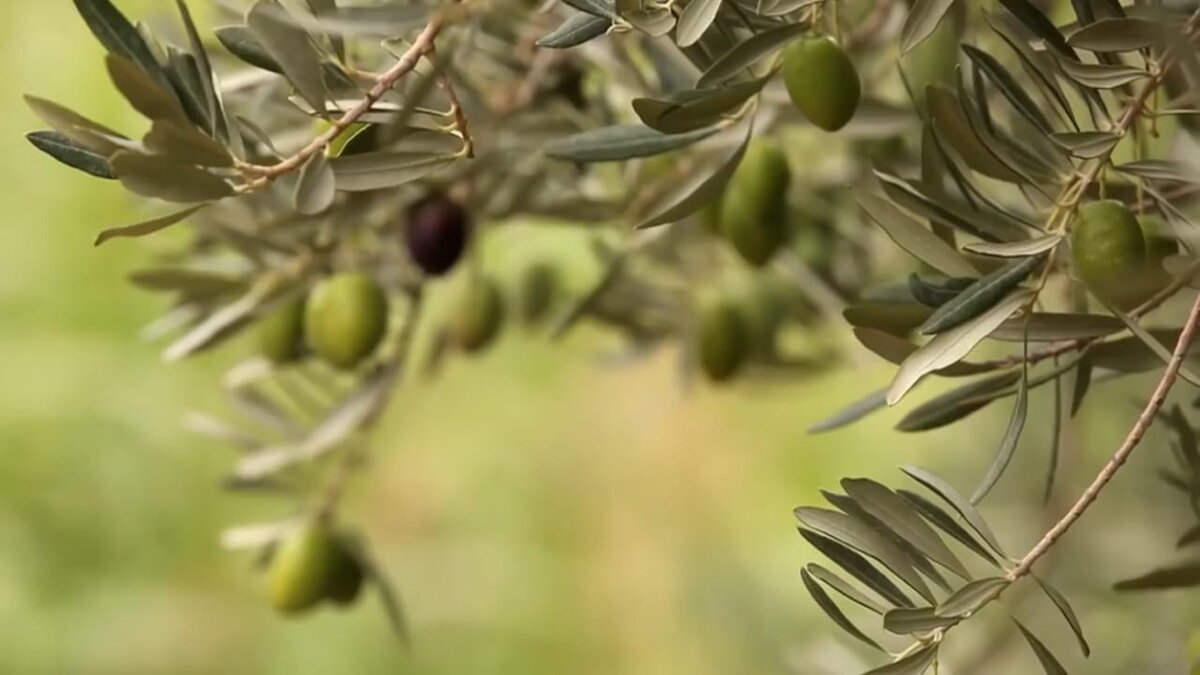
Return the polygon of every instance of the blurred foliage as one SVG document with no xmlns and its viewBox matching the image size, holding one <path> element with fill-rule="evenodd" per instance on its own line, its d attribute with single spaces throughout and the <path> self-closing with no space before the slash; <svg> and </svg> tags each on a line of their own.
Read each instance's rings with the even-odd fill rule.
<svg viewBox="0 0 1200 675">
<path fill-rule="evenodd" d="M 981 471 L 987 459 L 958 452 L 978 435 L 1000 438 L 1006 414 L 989 410 L 970 425 L 917 437 L 889 430 L 903 411 L 880 415 L 850 429 L 811 438 L 803 430 L 871 385 L 884 384 L 893 369 L 863 352 L 857 369 L 796 382 L 681 393 L 671 353 L 628 368 L 602 367 L 613 346 L 601 334 L 584 331 L 558 347 L 514 333 L 486 357 L 451 364 L 435 384 L 412 380 L 396 398 L 376 442 L 375 462 L 357 484 L 349 510 L 373 540 L 407 602 L 417 650 L 404 654 L 372 606 L 283 623 L 267 608 L 249 558 L 225 555 L 215 544 L 219 528 L 267 507 L 214 490 L 228 452 L 179 433 L 184 410 L 219 406 L 213 379 L 236 353 L 160 368 L 157 350 L 137 341 L 137 331 L 162 307 L 123 284 L 123 274 L 169 240 L 90 248 L 96 230 L 133 219 L 131 203 L 119 190 L 36 157 L 21 135 L 34 125 L 15 91 L 87 103 L 102 122 L 135 124 L 104 80 L 100 51 L 67 2 L 0 3 L 4 82 L 13 99 L 0 125 L 7 218 L 0 232 L 0 368 L 6 383 L 0 402 L 0 672 L 25 673 L 490 673 L 834 673 L 862 666 L 867 655 L 842 635 L 833 635 L 798 581 L 798 567 L 814 556 L 792 532 L 792 509 L 849 471 L 896 483 L 895 464 L 916 462 L 949 474 Z M 1107 592 L 1114 579 L 1136 573 L 1172 545 L 1183 515 L 1153 476 L 1167 459 L 1162 435 L 1154 435 L 1134 466 L 1053 557 L 1071 562 L 1046 574 L 1072 598 L 1096 649 L 1086 673 L 1174 673 L 1186 668 L 1189 627 L 1200 624 L 1200 605 L 1185 593 L 1117 597 Z M 1046 394 L 1031 397 L 1031 418 L 1013 474 L 1039 478 L 1002 484 L 988 514 L 1007 541 L 1031 541 L 1062 504 L 1036 510 L 1049 428 Z M 1074 495 L 1135 414 L 1128 397 L 1146 386 L 1132 381 L 1099 393 L 1074 432 L 1059 491 Z M 1035 666 L 996 610 L 949 647 L 951 663 L 976 663 L 969 673 L 1027 672 Z M 168 2 L 121 2 L 130 14 L 169 10 Z M 1037 628 L 1057 640 L 1071 640 L 1065 628 L 1050 620 Z"/>
</svg>

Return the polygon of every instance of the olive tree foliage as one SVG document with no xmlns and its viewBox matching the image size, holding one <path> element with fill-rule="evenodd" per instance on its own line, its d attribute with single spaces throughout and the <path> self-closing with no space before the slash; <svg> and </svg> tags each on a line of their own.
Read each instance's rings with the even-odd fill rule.
<svg viewBox="0 0 1200 675">
<path fill-rule="evenodd" d="M 801 582 L 835 625 L 880 653 L 878 673 L 920 673 L 938 666 L 939 649 L 957 627 L 1019 583 L 1044 591 L 1088 655 L 1088 639 L 1066 597 L 1036 577 L 1035 566 L 1098 498 L 1155 421 L 1170 426 L 1177 460 L 1162 472 L 1200 520 L 1200 454 L 1194 425 L 1165 399 L 1178 380 L 1200 387 L 1190 347 L 1200 317 L 1199 298 L 1182 324 L 1150 313 L 1196 287 L 1198 227 L 1189 214 L 1200 176 L 1176 155 L 1177 138 L 1200 129 L 1200 11 L 1188 4 L 1074 0 L 1063 11 L 1027 0 L 972 3 L 955 0 L 553 0 L 543 3 L 330 0 L 217 2 L 218 29 L 205 36 L 180 0 L 178 29 L 159 35 L 125 17 L 110 0 L 73 0 L 104 50 L 111 83 L 150 124 L 143 137 L 130 137 L 35 95 L 27 102 L 48 127 L 28 139 L 56 160 L 154 201 L 154 217 L 98 233 L 97 245 L 187 226 L 188 245 L 131 274 L 134 285 L 170 296 L 171 309 L 153 328 L 171 362 L 216 348 L 246 329 L 259 331 L 263 354 L 235 366 L 223 379 L 235 408 L 259 425 L 245 428 L 206 415 L 188 418 L 190 429 L 240 449 L 225 488 L 281 494 L 298 507 L 280 522 L 231 528 L 226 545 L 261 550 L 276 606 L 285 612 L 354 599 L 364 576 L 382 593 L 400 629 L 399 607 L 364 545 L 335 516 L 347 482 L 369 451 L 371 429 L 412 363 L 425 295 L 452 267 L 469 267 L 457 315 L 443 325 L 426 364 L 488 346 L 508 313 L 477 243 L 484 231 L 539 219 L 589 231 L 601 272 L 593 286 L 552 306 L 555 270 L 531 266 L 519 298 L 527 319 L 555 309 L 546 333 L 559 338 L 581 321 L 600 321 L 639 347 L 678 342 L 690 371 L 719 384 L 735 376 L 784 376 L 814 365 L 784 353 L 774 338 L 784 325 L 847 324 L 863 347 L 898 366 L 893 381 L 812 428 L 824 433 L 909 398 L 926 377 L 964 382 L 909 409 L 897 431 L 920 432 L 952 425 L 993 404 L 1012 406 L 1011 419 L 985 474 L 966 492 L 922 468 L 905 466 L 903 487 L 847 477 L 825 507 L 797 507 L 800 534 L 831 563 L 806 565 Z M 1031 390 L 1052 388 L 1055 435 L 1044 480 L 1053 491 L 1062 428 L 1102 382 L 1152 370 L 1160 375 L 1138 419 L 1085 491 L 1029 551 L 1012 555 L 977 507 L 1004 476 L 1025 426 Z M 1199 560 L 1117 583 L 1118 591 L 1200 585 Z M 1014 619 L 1046 673 L 1065 672 L 1050 645 Z M 720 288 L 731 269 L 755 282 L 755 302 Z M 842 611 L 846 601 L 879 618 L 871 632 Z M 1008 346 L 999 358 L 970 358 L 983 342 Z M 886 633 L 910 639 L 899 651 L 880 646 Z M 1180 549 L 1200 543 L 1199 524 L 1181 535 Z M 693 303 L 700 286 L 716 297 Z"/>
</svg>

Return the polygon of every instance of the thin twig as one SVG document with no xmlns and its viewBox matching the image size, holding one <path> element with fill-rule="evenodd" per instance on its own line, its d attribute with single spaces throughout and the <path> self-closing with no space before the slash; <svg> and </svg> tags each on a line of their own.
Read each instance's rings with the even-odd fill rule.
<svg viewBox="0 0 1200 675">
<path fill-rule="evenodd" d="M 401 56 L 393 66 L 379 76 L 372 87 L 357 104 L 331 123 L 330 127 L 297 152 L 276 164 L 257 168 L 255 178 L 238 187 L 240 193 L 250 192 L 261 188 L 282 176 L 301 167 L 314 155 L 321 152 L 342 132 L 365 114 L 403 77 L 413 70 L 421 58 L 433 52 L 435 39 L 444 25 L 441 15 L 434 15 L 429 21 L 410 47 Z"/>
<path fill-rule="evenodd" d="M 440 86 L 451 103 L 451 112 L 454 122 L 454 128 L 463 141 L 462 156 L 469 158 L 474 158 L 474 143 L 473 138 L 469 130 L 468 121 L 450 77 L 443 70 L 438 77 Z M 431 41 L 428 53 L 431 59 L 435 54 L 435 49 Z"/>
</svg>

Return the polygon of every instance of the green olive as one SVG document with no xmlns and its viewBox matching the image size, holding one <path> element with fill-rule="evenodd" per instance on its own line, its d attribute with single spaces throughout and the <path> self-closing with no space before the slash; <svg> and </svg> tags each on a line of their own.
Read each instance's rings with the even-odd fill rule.
<svg viewBox="0 0 1200 675">
<path fill-rule="evenodd" d="M 729 380 L 741 369 L 750 353 L 752 338 L 747 321 L 736 306 L 726 299 L 718 299 L 710 302 L 702 311 L 700 317 L 698 341 L 698 356 L 701 369 L 712 382 L 723 382 Z"/>
<path fill-rule="evenodd" d="M 829 37 L 805 37 L 794 41 L 783 50 L 783 79 L 792 103 L 814 125 L 826 131 L 837 131 L 847 124 L 856 112 L 861 96 L 861 84 L 855 66 L 840 46 Z"/>
<path fill-rule="evenodd" d="M 257 335 L 261 353 L 275 363 L 282 364 L 294 361 L 302 355 L 304 347 L 304 299 L 300 298 L 282 305 L 265 316 L 258 322 Z"/>
<path fill-rule="evenodd" d="M 787 202 L 787 191 L 791 175 L 785 156 L 778 147 L 763 139 L 757 139 L 751 143 L 720 201 L 720 223 L 722 231 L 735 250 L 748 262 L 756 266 L 762 266 L 770 260 L 786 238 Z"/>
<path fill-rule="evenodd" d="M 543 320 L 553 308 L 560 292 L 560 280 L 558 270 L 548 262 L 537 262 L 522 270 L 518 288 L 518 305 L 522 321 L 533 326 Z"/>
<path fill-rule="evenodd" d="M 460 349 L 469 353 L 481 351 L 492 343 L 499 333 L 504 317 L 504 305 L 502 296 L 498 286 L 490 277 L 478 277 L 472 279 L 461 295 L 451 327 L 451 336 Z"/>
<path fill-rule="evenodd" d="M 1147 258 L 1146 247 L 1141 227 L 1135 217 L 1123 203 L 1115 200 L 1104 200 L 1085 204 L 1080 207 L 1071 233 L 1072 263 L 1076 276 L 1101 298 L 1123 308 L 1138 304 L 1145 296 L 1144 288 L 1138 281 L 1144 272 Z"/>
<path fill-rule="evenodd" d="M 351 368 L 373 352 L 383 338 L 388 323 L 388 303 L 384 292 L 372 278 L 362 273 L 350 272 L 336 275 L 317 285 L 313 290 L 307 303 L 305 317 L 305 334 L 309 347 L 324 360 L 339 368 Z"/>
<path fill-rule="evenodd" d="M 286 614 L 295 614 L 311 608 L 328 596 L 330 580 L 342 564 L 340 560 L 346 554 L 335 534 L 325 525 L 310 523 L 302 526 L 290 534 L 279 543 L 272 556 L 267 574 L 269 600 L 275 609 Z"/>
</svg>

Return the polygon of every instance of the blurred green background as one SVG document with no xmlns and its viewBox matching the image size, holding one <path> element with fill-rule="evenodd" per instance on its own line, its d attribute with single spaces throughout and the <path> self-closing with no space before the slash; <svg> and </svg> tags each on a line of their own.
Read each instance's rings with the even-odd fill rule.
<svg viewBox="0 0 1200 675">
<path fill-rule="evenodd" d="M 91 248 L 97 230 L 136 219 L 139 207 L 113 183 L 91 180 L 36 153 L 21 136 L 39 126 L 19 98 L 27 92 L 63 102 L 121 130 L 142 128 L 106 83 L 100 50 L 66 0 L 0 3 L 1 68 L 8 104 L 0 126 L 5 217 L 0 230 L 0 553 L 0 672 L 113 674 L 540 673 L 671 674 L 855 672 L 874 660 L 822 617 L 798 580 L 798 568 L 815 557 L 795 533 L 791 507 L 816 501 L 844 475 L 870 475 L 901 484 L 897 464 L 921 463 L 967 486 L 986 466 L 1007 418 L 1002 405 L 948 431 L 910 437 L 889 431 L 899 413 L 885 412 L 854 428 L 816 437 L 803 434 L 809 424 L 888 379 L 892 368 L 874 361 L 784 385 L 749 385 L 681 394 L 670 353 L 625 369 L 600 368 L 593 357 L 612 340 L 587 330 L 558 346 L 514 334 L 483 358 L 453 362 L 437 382 L 410 382 L 396 398 L 375 444 L 375 462 L 356 484 L 346 517 L 361 524 L 405 599 L 416 647 L 411 654 L 397 646 L 375 597 L 348 612 L 324 611 L 285 622 L 267 609 L 249 556 L 220 551 L 217 535 L 227 525 L 287 513 L 282 505 L 221 493 L 216 486 L 231 455 L 180 430 L 180 419 L 188 409 L 220 410 L 216 380 L 229 354 L 169 366 L 136 333 L 162 309 L 160 302 L 125 285 L 124 275 L 163 243 L 150 240 Z M 1009 601 L 1078 673 L 1182 673 L 1185 639 L 1200 616 L 1195 594 L 1114 597 L 1107 585 L 1170 556 L 1185 510 L 1152 476 L 1168 459 L 1160 436 L 1153 440 L 1043 569 L 1075 600 L 1096 652 L 1084 667 L 1064 626 L 1040 598 Z M 1050 516 L 1037 507 L 1049 433 L 1041 392 L 1016 465 L 985 510 L 1013 552 L 1026 550 Z M 1136 413 L 1133 403 L 1149 382 L 1131 382 L 1094 398 L 1076 430 L 1060 489 L 1062 497 L 1077 494 Z M 1037 663 L 994 615 L 950 639 L 948 672 L 1034 673 Z M 172 9 L 164 0 L 120 3 L 132 16 Z"/>
</svg>

